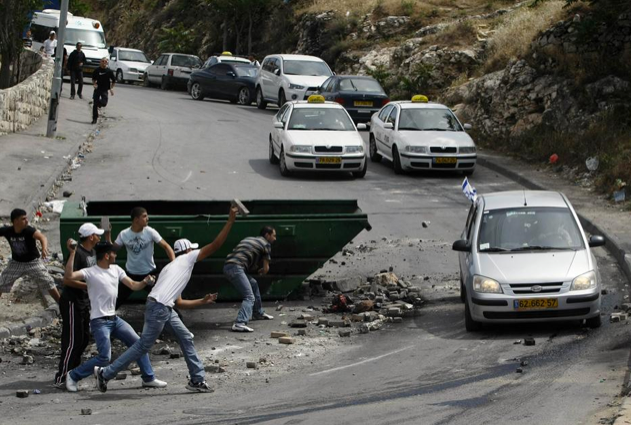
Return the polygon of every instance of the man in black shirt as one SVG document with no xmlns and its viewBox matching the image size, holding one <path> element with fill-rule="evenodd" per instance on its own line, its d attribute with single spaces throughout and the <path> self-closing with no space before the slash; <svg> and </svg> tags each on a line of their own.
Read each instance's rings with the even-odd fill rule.
<svg viewBox="0 0 631 425">
<path fill-rule="evenodd" d="M 100 67 L 93 72 L 92 78 L 94 87 L 93 102 L 93 117 L 92 124 L 96 124 L 98 117 L 98 108 L 107 106 L 108 100 L 108 89 L 112 96 L 114 95 L 113 90 L 116 81 L 114 73 L 107 67 L 108 63 L 108 59 L 105 57 L 100 60 Z"/>
<path fill-rule="evenodd" d="M 36 282 L 42 291 L 46 289 L 56 302 L 59 302 L 60 296 L 53 279 L 48 272 L 40 257 L 40 253 L 35 242 L 40 241 L 42 248 L 41 255 L 45 260 L 48 256 L 48 242 L 46 237 L 39 231 L 29 225 L 26 211 L 19 209 L 14 209 L 10 215 L 12 226 L 0 226 L 0 237 L 5 237 L 9 242 L 12 253 L 12 259 L 0 275 L 0 295 L 5 292 L 10 292 L 16 280 L 24 276 L 28 276 Z"/>
<path fill-rule="evenodd" d="M 61 352 L 58 371 L 55 376 L 53 386 L 60 389 L 66 389 L 65 381 L 67 373 L 81 364 L 82 355 L 88 345 L 90 336 L 90 301 L 88 296 L 86 283 L 79 280 L 72 280 L 64 278 L 64 286 L 60 300 L 60 312 L 62 319 Z M 76 250 L 74 265 L 74 270 L 79 270 L 96 265 L 96 254 L 95 247 L 104 231 L 92 223 L 84 223 L 79 229 L 80 243 Z"/>
<path fill-rule="evenodd" d="M 85 63 L 86 59 L 85 55 L 82 50 L 82 45 L 79 41 L 76 45 L 76 50 L 72 52 L 69 56 L 67 64 L 68 69 L 70 74 L 71 90 L 71 94 L 70 99 L 74 99 L 75 95 L 75 82 L 78 82 L 78 88 L 76 93 L 80 99 L 82 99 L 83 79 L 83 64 Z"/>
<path fill-rule="evenodd" d="M 31 30 L 27 30 L 27 31 L 24 38 L 23 39 L 23 47 L 26 48 L 32 48 L 32 45 L 33 43 Z"/>
</svg>

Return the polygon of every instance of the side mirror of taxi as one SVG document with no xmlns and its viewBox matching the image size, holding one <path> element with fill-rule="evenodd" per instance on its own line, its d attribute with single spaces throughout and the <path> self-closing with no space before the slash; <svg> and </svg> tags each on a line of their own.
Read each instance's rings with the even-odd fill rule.
<svg viewBox="0 0 631 425">
<path fill-rule="evenodd" d="M 366 130 L 367 128 L 366 124 L 362 123 L 358 123 L 360 124 L 357 124 L 357 129 L 360 130 Z"/>
<path fill-rule="evenodd" d="M 472 129 L 473 128 L 471 124 L 467 123 L 466 122 L 463 126 L 465 131 L 466 129 L 467 131 Z"/>
<path fill-rule="evenodd" d="M 464 240 L 458 240 L 454 242 L 452 246 L 452 250 L 460 252 L 470 252 L 471 250 L 471 246 Z"/>
<path fill-rule="evenodd" d="M 592 235 L 589 240 L 589 246 L 593 248 L 594 247 L 598 247 L 603 246 L 607 243 L 604 237 L 599 235 Z"/>
<path fill-rule="evenodd" d="M 274 128 L 281 129 L 285 128 L 284 127 L 284 123 L 280 122 L 274 122 Z"/>
<path fill-rule="evenodd" d="M 387 123 L 384 123 L 384 129 L 393 129 L 394 127 L 393 123 L 389 122 L 385 122 Z"/>
<path fill-rule="evenodd" d="M 280 75 L 280 69 L 275 69 L 273 73 L 278 76 Z"/>
</svg>

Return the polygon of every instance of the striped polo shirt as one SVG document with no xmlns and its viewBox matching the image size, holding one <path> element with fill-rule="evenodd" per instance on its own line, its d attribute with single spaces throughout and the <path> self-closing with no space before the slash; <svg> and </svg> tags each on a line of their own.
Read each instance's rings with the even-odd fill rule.
<svg viewBox="0 0 631 425">
<path fill-rule="evenodd" d="M 244 239 L 236 246 L 231 254 L 229 254 L 226 260 L 226 264 L 235 264 L 240 266 L 247 270 L 261 267 L 260 264 L 262 259 L 266 259 L 271 262 L 271 245 L 264 237 L 261 236 L 257 237 L 248 237 Z"/>
</svg>

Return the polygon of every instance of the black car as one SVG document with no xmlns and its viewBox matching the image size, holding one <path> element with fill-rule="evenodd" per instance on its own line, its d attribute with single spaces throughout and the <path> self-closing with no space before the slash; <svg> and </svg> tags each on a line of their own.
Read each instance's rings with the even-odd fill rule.
<svg viewBox="0 0 631 425">
<path fill-rule="evenodd" d="M 218 63 L 207 68 L 202 69 L 192 73 L 187 85 L 188 92 L 194 100 L 203 100 L 205 97 L 228 100 L 232 103 L 237 103 L 245 105 L 251 104 L 254 99 L 255 87 L 255 80 L 258 67 L 247 64 L 236 64 Z"/>
<path fill-rule="evenodd" d="M 370 122 L 372 115 L 377 112 L 385 105 L 389 102 L 389 98 L 376 79 L 371 77 L 363 76 L 341 76 L 337 75 L 331 77 L 325 81 L 319 89 L 319 93 L 324 96 L 327 101 L 334 101 L 343 105 L 355 122 Z"/>
</svg>

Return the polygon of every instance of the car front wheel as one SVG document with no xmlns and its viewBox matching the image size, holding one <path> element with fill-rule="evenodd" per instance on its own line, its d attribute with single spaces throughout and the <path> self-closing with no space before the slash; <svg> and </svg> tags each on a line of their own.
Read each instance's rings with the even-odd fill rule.
<svg viewBox="0 0 631 425">
<path fill-rule="evenodd" d="M 261 88 L 259 86 L 256 91 L 256 104 L 258 109 L 266 109 L 267 103 L 264 98 L 262 92 Z"/>
<path fill-rule="evenodd" d="M 376 145 L 376 141 L 374 135 L 370 134 L 369 142 L 369 146 L 370 158 L 372 162 L 380 162 L 382 158 L 382 157 L 378 152 Z"/>
<path fill-rule="evenodd" d="M 203 100 L 202 90 L 200 84 L 196 82 L 191 87 L 191 91 L 190 91 L 192 99 L 197 100 Z"/>
<path fill-rule="evenodd" d="M 292 175 L 288 168 L 286 163 L 286 159 L 284 151 L 284 150 L 281 146 L 279 166 L 281 175 L 285 177 Z"/>
<path fill-rule="evenodd" d="M 279 161 L 277 157 L 275 156 L 272 138 L 271 139 L 271 135 L 270 134 L 269 141 L 269 162 L 274 165 L 279 163 Z"/>
<path fill-rule="evenodd" d="M 238 104 L 243 105 L 250 105 L 251 103 L 250 91 L 248 87 L 242 87 L 239 91 L 237 101 Z"/>
<path fill-rule="evenodd" d="M 404 172 L 401 162 L 400 155 L 396 146 L 394 146 L 392 151 L 393 161 L 393 166 L 395 174 L 403 174 Z"/>
<path fill-rule="evenodd" d="M 278 106 L 281 107 L 287 102 L 285 94 L 283 90 L 282 89 L 279 93 L 279 98 L 278 96 L 279 101 L 278 102 Z"/>
</svg>

